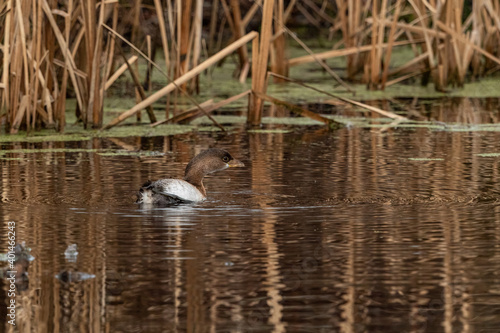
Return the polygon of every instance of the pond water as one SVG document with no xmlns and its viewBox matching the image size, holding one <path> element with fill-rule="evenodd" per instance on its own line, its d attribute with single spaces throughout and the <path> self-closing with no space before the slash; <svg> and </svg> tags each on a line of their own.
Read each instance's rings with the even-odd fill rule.
<svg viewBox="0 0 500 333">
<path fill-rule="evenodd" d="M 238 127 L 228 135 L 196 132 L 168 137 L 101 138 L 80 142 L 2 143 L 1 168 L 0 244 L 7 244 L 8 221 L 15 221 L 17 243 L 24 242 L 35 258 L 29 265 L 28 276 L 17 288 L 16 330 L 43 332 L 496 332 L 500 325 L 500 157 L 500 132 L 447 131 L 424 128 L 394 129 L 346 128 L 331 132 L 319 126 L 305 126 L 265 133 L 251 133 Z M 247 167 L 222 171 L 205 179 L 209 200 L 198 204 L 152 209 L 141 208 L 134 204 L 135 191 L 148 179 L 182 176 L 185 165 L 195 154 L 207 147 L 226 148 Z M 67 260 L 64 253 L 69 244 L 77 244 L 77 260 Z M 84 272 L 69 283 L 59 273 Z M 6 305 L 8 284 L 3 279 L 0 295 Z M 6 322 L 0 331 L 11 331 L 12 327 Z M 136 150 L 155 154 L 119 153 Z M 0 307 L 0 315 L 5 318 L 6 306 Z"/>
</svg>

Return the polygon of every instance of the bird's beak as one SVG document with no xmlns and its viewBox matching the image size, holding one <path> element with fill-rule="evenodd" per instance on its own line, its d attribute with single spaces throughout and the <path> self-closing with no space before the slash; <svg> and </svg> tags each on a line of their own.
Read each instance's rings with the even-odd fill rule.
<svg viewBox="0 0 500 333">
<path fill-rule="evenodd" d="M 232 159 L 228 164 L 229 167 L 244 167 L 245 165 L 241 161 L 234 159 Z"/>
</svg>

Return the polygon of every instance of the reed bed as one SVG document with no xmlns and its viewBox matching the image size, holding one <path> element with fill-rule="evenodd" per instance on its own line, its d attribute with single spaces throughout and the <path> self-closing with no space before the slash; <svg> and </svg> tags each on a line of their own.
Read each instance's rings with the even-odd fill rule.
<svg viewBox="0 0 500 333">
<path fill-rule="evenodd" d="M 266 94 L 270 68 L 274 82 L 285 82 L 290 67 L 314 61 L 347 89 L 350 83 L 361 82 L 371 89 L 381 89 L 419 75 L 423 84 L 433 83 L 437 90 L 445 91 L 451 86 L 462 87 L 467 80 L 495 73 L 500 67 L 500 5 L 499 1 L 427 0 L 335 0 L 257 0 L 253 1 L 215 0 L 84 1 L 80 0 L 54 1 L 5 0 L 0 3 L 0 123 L 8 133 L 17 133 L 21 128 L 29 133 L 39 128 L 54 128 L 62 132 L 66 126 L 67 98 L 76 99 L 76 116 L 85 128 L 109 128 L 145 109 L 152 124 L 190 120 L 199 115 L 209 115 L 219 107 L 249 94 L 248 122 L 252 125 L 260 124 L 264 101 L 288 104 Z M 196 102 L 192 95 L 199 92 L 199 75 L 212 66 L 219 64 L 234 52 L 236 56 L 235 84 L 251 80 L 252 91 L 238 94 L 221 102 Z M 110 94 L 109 89 L 127 71 L 136 91 L 136 105 L 104 125 L 104 100 Z M 294 32 L 293 27 L 308 26 L 320 33 L 329 32 L 333 43 L 330 51 L 314 54 Z M 399 67 L 391 67 L 392 51 L 400 46 L 413 49 L 414 58 Z M 308 52 L 307 56 L 288 59 L 287 44 L 291 37 Z M 152 71 L 158 71 L 170 83 L 152 92 Z M 330 68 L 327 61 L 336 57 L 345 57 L 346 71 L 336 72 Z M 165 117 L 157 120 L 151 104 L 165 97 Z M 180 94 L 186 96 L 196 107 L 183 112 L 176 105 Z M 138 72 L 138 62 L 148 63 L 146 73 Z M 163 53 L 164 64 L 155 63 L 155 54 Z"/>
</svg>

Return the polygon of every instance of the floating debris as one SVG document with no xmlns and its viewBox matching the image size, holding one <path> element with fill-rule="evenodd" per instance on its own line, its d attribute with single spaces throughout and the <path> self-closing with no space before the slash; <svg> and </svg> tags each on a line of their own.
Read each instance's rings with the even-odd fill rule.
<svg viewBox="0 0 500 333">
<path fill-rule="evenodd" d="M 83 281 L 97 277 L 93 274 L 87 273 L 84 272 L 62 271 L 54 276 L 62 282 L 69 283 Z"/>
<path fill-rule="evenodd" d="M 15 256 L 15 261 L 22 260 L 22 259 L 26 260 L 30 262 L 34 260 L 35 258 L 31 253 L 31 248 L 27 247 L 24 241 L 19 244 L 19 243 L 16 244 L 14 252 Z M 6 262 L 9 258 L 8 257 L 8 253 L 0 253 L 0 261 Z"/>
<path fill-rule="evenodd" d="M 29 266 L 31 261 L 32 261 L 36 258 L 31 255 L 31 248 L 27 247 L 23 241 L 21 244 L 17 243 L 14 250 L 14 258 L 8 256 L 10 255 L 5 253 L 0 254 L 0 261 L 5 262 L 10 262 L 10 263 L 6 270 L 5 268 L 0 269 L 1 274 L 0 275 L 7 278 L 15 277 L 15 284 L 18 291 L 22 291 L 28 289 L 29 284 L 28 271 Z"/>
<path fill-rule="evenodd" d="M 70 244 L 66 249 L 64 253 L 66 261 L 71 262 L 76 262 L 78 254 L 77 248 L 77 244 Z"/>
</svg>

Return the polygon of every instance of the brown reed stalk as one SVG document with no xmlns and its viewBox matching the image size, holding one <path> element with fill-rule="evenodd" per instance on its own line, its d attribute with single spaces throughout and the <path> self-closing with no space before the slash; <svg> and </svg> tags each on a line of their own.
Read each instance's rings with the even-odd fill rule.
<svg viewBox="0 0 500 333">
<path fill-rule="evenodd" d="M 80 58 L 83 62 L 84 71 L 87 75 L 86 84 L 86 92 L 88 97 L 86 100 L 86 112 L 81 113 L 84 126 L 87 127 L 92 121 L 92 116 L 93 112 L 92 108 L 93 104 L 93 89 L 88 90 L 91 87 L 93 79 L 92 74 L 92 68 L 94 56 L 96 36 L 96 17 L 95 13 L 96 9 L 96 0 L 90 0 L 81 2 L 82 9 L 83 27 L 84 32 L 85 56 L 86 57 Z"/>
<path fill-rule="evenodd" d="M 340 0 L 336 0 L 337 6 L 339 8 L 338 15 L 341 23 L 340 24 L 344 45 L 346 49 L 348 48 L 360 46 L 364 43 L 364 41 L 359 32 L 363 30 L 364 18 L 368 15 L 369 7 L 372 3 L 372 1 L 367 1 L 364 8 L 361 0 L 350 0 L 346 1 Z M 358 72 L 362 70 L 364 66 L 364 55 L 357 54 L 347 55 L 347 75 L 348 79 L 353 80 Z"/>
<path fill-rule="evenodd" d="M 397 0 L 395 6 L 394 12 L 393 21 L 391 25 L 389 34 L 388 39 L 388 46 L 386 52 L 385 51 L 384 66 L 382 76 L 380 84 L 382 90 L 384 90 L 387 82 L 389 71 L 389 66 L 392 54 L 392 50 L 394 45 L 395 40 L 396 28 L 397 21 L 398 21 L 401 8 L 401 0 Z M 380 49 L 383 47 L 380 45 Z"/>
<path fill-rule="evenodd" d="M 109 34 L 107 34 L 109 49 L 107 53 L 108 57 L 106 61 L 107 65 L 103 77 L 103 82 L 107 82 L 111 75 L 113 69 L 115 50 L 115 45 L 116 39 Z M 118 10 L 119 8 L 118 3 L 112 3 L 106 7 L 107 10 L 108 14 L 105 15 L 104 21 L 107 21 L 107 17 L 108 19 L 110 14 L 112 18 L 112 27 L 115 31 L 117 29 L 118 19 Z M 111 8 L 109 11 L 107 8 Z"/>
<path fill-rule="evenodd" d="M 10 41 L 12 23 L 11 25 L 12 9 L 12 5 L 14 0 L 7 0 L 5 4 L 5 23 L 3 27 L 3 56 L 2 77 L 1 81 L 2 87 L 2 96 L 0 106 L 0 112 L 4 110 L 9 110 L 10 102 L 9 104 L 10 93 L 9 76 L 10 50 L 11 46 Z"/>
<path fill-rule="evenodd" d="M 26 15 L 23 11 L 20 0 L 16 0 L 16 7 L 15 9 L 18 26 L 19 31 L 18 38 L 21 42 L 21 49 L 18 49 L 21 54 L 22 60 L 22 64 L 20 64 L 20 70 L 16 73 L 22 73 L 24 88 L 25 89 L 24 93 L 29 99 L 31 98 L 29 89 L 30 85 L 30 71 L 29 69 L 31 64 L 28 62 L 27 49 L 27 38 L 25 28 L 25 23 L 24 16 Z M 25 116 L 26 114 L 26 122 L 29 132 L 30 126 L 30 119 L 32 115 L 33 106 L 29 102 L 26 107 Z M 26 11 L 32 9 L 24 7 Z"/>
<path fill-rule="evenodd" d="M 212 2 L 211 13 L 209 30 L 208 47 L 208 51 L 210 55 L 213 51 L 215 46 L 215 40 L 217 24 L 218 20 L 217 19 L 218 16 L 219 0 L 213 0 Z"/>
<path fill-rule="evenodd" d="M 63 72 L 60 93 L 56 105 L 56 115 L 58 127 L 58 132 L 63 132 L 65 126 L 66 120 L 65 116 L 66 110 L 66 97 L 68 81 L 68 70 L 65 68 L 63 68 Z M 67 14 L 64 21 L 65 21 L 64 38 L 67 46 L 70 42 L 70 33 L 72 24 L 71 20 L 73 15 L 73 0 L 68 0 Z"/>
<path fill-rule="evenodd" d="M 233 23 L 234 27 L 233 34 L 234 40 L 238 40 L 244 33 L 242 21 L 241 17 L 240 4 L 240 0 L 231 0 L 231 4 Z M 247 50 L 246 45 L 238 49 L 239 63 L 240 64 L 239 69 L 240 73 L 244 71 L 249 66 L 248 54 Z M 240 77 L 240 81 L 242 84 L 247 77 Z"/>
<path fill-rule="evenodd" d="M 92 32 L 92 39 L 88 39 L 93 43 L 87 47 L 91 48 L 93 54 L 92 57 L 92 63 L 90 69 L 89 99 L 88 108 L 88 115 L 87 119 L 93 128 L 100 128 L 102 125 L 102 105 L 103 97 L 101 94 L 102 90 L 101 69 L 101 64 L 103 49 L 103 23 L 105 6 L 106 6 L 105 2 L 101 2 L 99 17 L 98 22 L 95 14 L 95 10 L 93 11 L 94 15 L 90 15 L 89 23 L 94 22 L 98 28 L 94 31 L 94 27 L 91 28 Z"/>
<path fill-rule="evenodd" d="M 69 49 L 63 36 L 59 29 L 53 16 L 50 8 L 46 0 L 40 0 L 43 1 L 42 5 L 45 15 L 49 22 L 53 32 L 59 45 L 59 48 L 64 58 L 67 69 L 75 90 L 76 99 L 82 113 L 85 113 L 86 109 L 86 105 L 83 103 L 82 86 L 80 82 L 77 78 L 76 71 L 76 67 L 73 56 Z"/>
<path fill-rule="evenodd" d="M 163 8 L 160 0 L 154 0 L 156 12 L 158 19 L 159 26 L 162 43 L 162 47 L 164 55 L 165 61 L 165 65 L 167 69 L 170 68 L 170 58 L 168 41 L 167 36 L 167 29 L 164 18 L 163 12 Z"/>
<path fill-rule="evenodd" d="M 187 55 L 189 50 L 189 46 L 191 26 L 191 18 L 192 0 L 181 0 L 182 3 L 180 7 L 181 12 L 180 25 L 180 29 L 178 42 L 180 46 L 179 49 L 179 68 L 177 78 L 188 71 L 189 61 Z"/>
<path fill-rule="evenodd" d="M 10 101 L 10 110 L 8 119 L 11 129 L 11 133 L 16 133 L 23 118 L 24 118 L 26 109 L 29 102 L 28 97 L 22 91 L 23 67 L 22 69 L 23 63 L 22 62 L 23 58 L 21 54 L 21 43 L 17 42 L 12 44 L 12 54 L 9 68 L 11 72 L 20 74 L 13 77 L 10 82 L 11 93 L 9 97 Z M 13 40 L 18 40 L 22 37 L 19 37 L 20 29 L 17 27 L 20 23 L 17 12 L 17 2 L 11 7 L 14 11 L 13 20 L 13 31 L 18 35 L 13 36 Z"/>
<path fill-rule="evenodd" d="M 270 42 L 272 35 L 273 12 L 274 8 L 274 0 L 264 0 L 260 38 L 259 45 L 258 58 L 254 61 L 253 66 L 256 66 L 255 75 L 252 79 L 253 82 L 255 79 L 255 86 L 252 82 L 253 91 L 252 98 L 252 102 L 248 111 L 247 122 L 251 125 L 255 126 L 260 124 L 262 115 L 263 103 L 262 97 L 258 94 L 263 94 L 266 90 L 266 76 L 270 46 Z"/>
<path fill-rule="evenodd" d="M 379 49 L 377 46 L 377 40 L 379 40 L 378 36 L 380 36 L 379 25 L 379 20 L 382 16 L 379 16 L 378 4 L 378 0 L 374 0 L 372 3 L 373 9 L 372 14 L 373 22 L 371 32 L 371 40 L 370 61 L 365 64 L 365 70 L 364 68 L 365 76 L 364 81 L 368 83 L 368 87 L 373 90 L 376 89 L 376 82 L 378 81 L 379 67 L 380 61 Z"/>
<path fill-rule="evenodd" d="M 196 67 L 199 63 L 201 54 L 202 34 L 203 18 L 203 0 L 196 0 L 195 4 L 194 19 L 194 23 L 192 27 L 193 31 L 192 56 L 192 67 Z M 199 91 L 199 83 L 198 76 L 192 80 L 190 91 Z"/>
<path fill-rule="evenodd" d="M 252 74 L 251 87 L 252 91 L 256 91 L 258 90 L 257 85 L 257 81 L 256 79 L 258 70 L 257 63 L 257 62 L 259 58 L 259 38 L 257 37 L 252 40 L 252 67 L 251 65 Z M 252 109 L 252 104 L 254 101 L 254 96 L 250 94 L 248 101 L 248 108 L 247 112 L 250 113 Z M 249 117 L 248 115 L 247 118 Z"/>
<path fill-rule="evenodd" d="M 132 33 L 131 40 L 133 44 L 137 44 L 138 42 L 139 31 L 140 21 L 140 17 L 142 9 L 142 0 L 136 0 L 132 2 L 132 9 L 131 13 L 133 18 L 132 23 Z"/>
<path fill-rule="evenodd" d="M 274 31 L 276 32 L 274 40 L 272 45 L 271 62 L 271 70 L 276 73 L 286 76 L 288 76 L 288 70 L 286 54 L 286 41 L 285 36 L 281 27 L 285 26 L 284 17 L 284 0 L 276 0 L 276 13 L 274 23 Z M 280 78 L 275 78 L 275 82 L 283 82 Z"/>
<path fill-rule="evenodd" d="M 42 54 L 42 46 L 41 42 L 42 26 L 43 13 L 42 12 L 41 3 L 39 2 L 33 5 L 33 22 L 34 20 L 33 29 L 34 29 L 33 34 L 34 37 L 31 42 L 32 49 L 34 50 L 34 61 L 32 61 L 34 65 L 34 73 L 29 74 L 35 79 L 30 81 L 30 90 L 33 94 L 31 103 L 33 112 L 31 127 L 35 128 L 36 124 L 37 114 L 40 79 L 39 74 L 41 70 Z M 47 122 L 49 126 L 53 126 L 54 123 L 52 105 L 50 101 L 45 99 L 45 95 L 44 92 L 48 90 L 46 86 L 42 86 L 42 93 L 41 104 L 43 105 L 46 100 L 46 103 L 48 113 Z M 45 77 L 47 77 L 49 65 L 47 68 Z"/>
<path fill-rule="evenodd" d="M 427 67 L 431 70 L 431 74 L 434 73 L 435 80 L 436 82 L 436 70 L 435 72 L 436 63 L 434 54 L 433 45 L 434 38 L 431 32 L 427 29 L 428 23 L 428 16 L 426 12 L 426 8 L 424 2 L 420 0 L 408 0 L 418 18 L 418 22 L 421 26 L 421 31 L 423 35 L 425 42 L 422 46 L 422 53 L 428 53 L 428 58 L 426 62 Z M 437 80 L 441 80 L 438 77 Z"/>
</svg>

